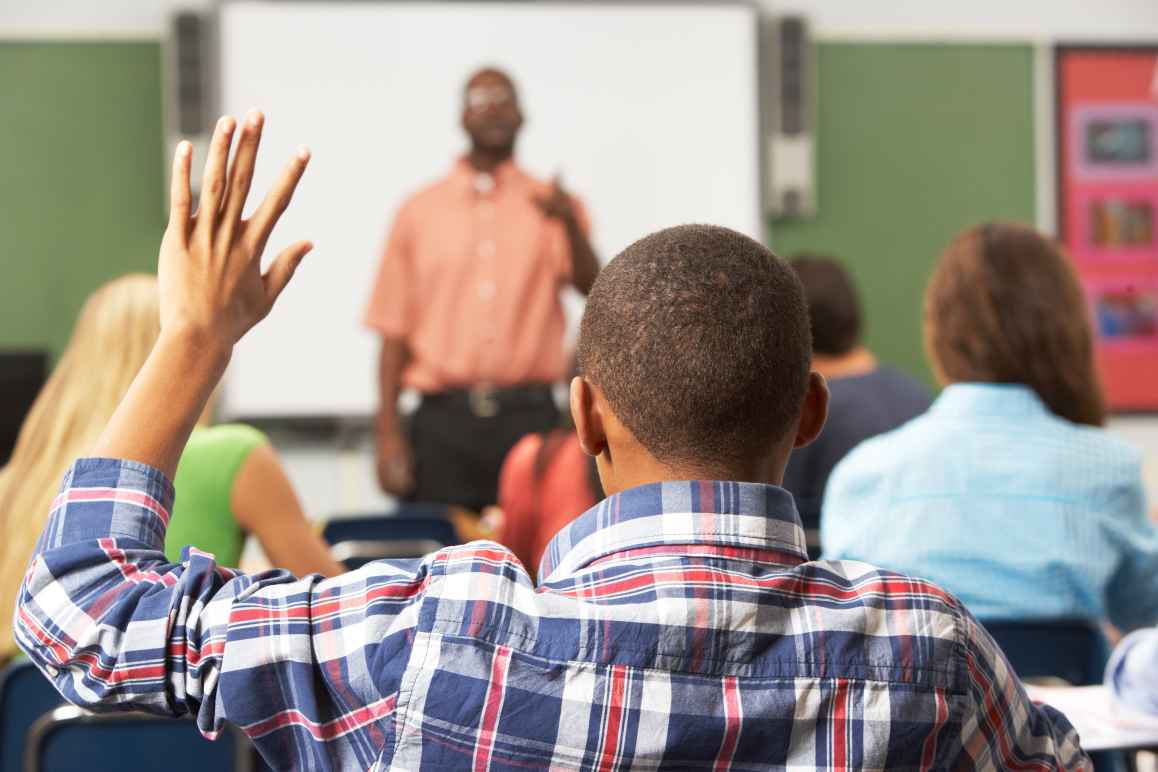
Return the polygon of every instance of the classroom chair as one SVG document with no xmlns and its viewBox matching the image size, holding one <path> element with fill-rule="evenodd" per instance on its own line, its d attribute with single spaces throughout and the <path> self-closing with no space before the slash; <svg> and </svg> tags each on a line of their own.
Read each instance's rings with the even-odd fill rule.
<svg viewBox="0 0 1158 772">
<path fill-rule="evenodd" d="M 65 703 L 52 684 L 28 661 L 16 661 L 0 671 L 0 772 L 21 772 L 27 733 L 35 722 L 44 715 Z"/>
<path fill-rule="evenodd" d="M 448 517 L 446 507 L 439 505 L 405 505 L 394 513 L 341 518 L 327 522 L 322 534 L 331 547 L 333 557 L 351 571 L 376 559 L 399 559 L 420 557 L 459 542 L 453 523 Z"/>
<path fill-rule="evenodd" d="M 981 621 L 999 645 L 1021 679 L 1059 678 L 1075 686 L 1101 684 L 1109 653 L 1109 644 L 1100 627 L 1086 619 L 1055 619 L 1051 620 Z"/>
<path fill-rule="evenodd" d="M 207 770 L 221 770 L 225 772 L 252 772 L 254 761 L 253 747 L 240 729 L 227 725 L 215 741 L 204 739 L 191 719 L 164 718 L 141 713 L 117 713 L 95 714 L 67 704 L 39 718 L 29 732 L 25 754 L 24 772 L 109 772 L 156 767 L 169 772 L 203 772 Z"/>
</svg>

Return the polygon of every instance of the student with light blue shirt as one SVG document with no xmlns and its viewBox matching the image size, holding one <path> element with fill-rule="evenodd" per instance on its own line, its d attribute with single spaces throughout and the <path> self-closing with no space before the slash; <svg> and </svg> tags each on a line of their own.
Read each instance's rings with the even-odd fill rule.
<svg viewBox="0 0 1158 772">
<path fill-rule="evenodd" d="M 1105 409 L 1093 357 L 1092 334 L 1082 290 L 1067 258 L 1049 241 L 1024 225 L 988 224 L 964 232 L 945 250 L 925 294 L 925 346 L 944 390 L 928 412 L 899 429 L 862 443 L 835 468 L 825 494 L 821 531 L 824 557 L 862 560 L 935 581 L 958 595 L 978 618 L 989 620 L 1078 617 L 1131 629 L 1158 622 L 1158 529 L 1147 519 L 1138 451 L 1102 430 Z"/>
</svg>

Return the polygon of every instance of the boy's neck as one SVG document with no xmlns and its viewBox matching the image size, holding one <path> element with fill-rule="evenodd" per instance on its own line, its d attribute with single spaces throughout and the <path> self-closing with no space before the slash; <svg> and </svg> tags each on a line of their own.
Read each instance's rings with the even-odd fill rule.
<svg viewBox="0 0 1158 772">
<path fill-rule="evenodd" d="M 616 465 L 613 480 L 603 480 L 608 495 L 648 484 L 677 481 L 700 480 L 717 480 L 722 481 L 781 484 L 787 459 L 770 459 L 750 460 L 733 464 L 668 464 L 652 457 L 632 459 L 630 464 Z"/>
</svg>

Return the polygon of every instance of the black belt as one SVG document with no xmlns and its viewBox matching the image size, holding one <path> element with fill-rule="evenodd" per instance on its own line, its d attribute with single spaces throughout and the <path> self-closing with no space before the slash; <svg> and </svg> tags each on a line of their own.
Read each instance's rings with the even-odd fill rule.
<svg viewBox="0 0 1158 772">
<path fill-rule="evenodd" d="M 478 386 L 467 389 L 454 389 L 432 393 L 423 393 L 421 406 L 465 409 L 480 418 L 494 417 L 505 411 L 524 408 L 554 405 L 553 388 L 551 384 L 531 384 L 507 387 Z"/>
</svg>

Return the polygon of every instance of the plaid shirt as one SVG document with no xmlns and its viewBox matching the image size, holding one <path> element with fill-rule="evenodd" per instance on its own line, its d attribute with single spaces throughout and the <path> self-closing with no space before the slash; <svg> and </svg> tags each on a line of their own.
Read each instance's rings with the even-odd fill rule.
<svg viewBox="0 0 1158 772">
<path fill-rule="evenodd" d="M 93 706 L 195 715 L 201 731 L 212 737 L 226 720 L 240 725 L 277 769 L 572 769 L 595 770 L 718 769 L 1089 768 L 1074 731 L 1057 711 L 1032 705 L 995 644 L 953 597 L 928 583 L 852 562 L 807 563 L 801 527 L 788 492 L 769 486 L 723 482 L 661 483 L 612 496 L 562 530 L 547 551 L 538 587 L 508 550 L 488 541 L 448 548 L 415 562 L 379 562 L 327 581 L 272 572 L 250 577 L 216 565 L 212 557 L 188 547 L 182 564 L 167 564 L 161 550 L 174 490 L 155 469 L 124 460 L 79 460 L 69 473 L 24 584 L 17 612 L 19 642 L 71 701 Z"/>
</svg>

